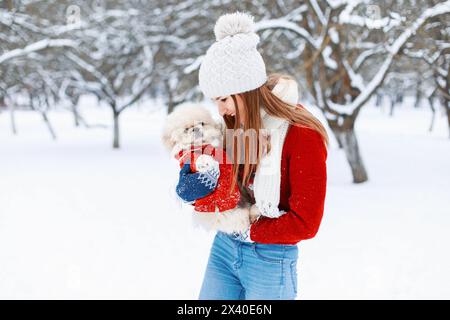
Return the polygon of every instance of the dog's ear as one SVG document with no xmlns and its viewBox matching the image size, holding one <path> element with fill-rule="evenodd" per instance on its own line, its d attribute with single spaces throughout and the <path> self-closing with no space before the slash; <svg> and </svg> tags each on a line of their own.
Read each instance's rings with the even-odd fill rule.
<svg viewBox="0 0 450 320">
<path fill-rule="evenodd" d="M 167 131 L 165 131 L 161 136 L 161 140 L 163 144 L 169 152 L 173 147 L 174 145 L 174 143 L 171 138 L 171 132 Z"/>
</svg>

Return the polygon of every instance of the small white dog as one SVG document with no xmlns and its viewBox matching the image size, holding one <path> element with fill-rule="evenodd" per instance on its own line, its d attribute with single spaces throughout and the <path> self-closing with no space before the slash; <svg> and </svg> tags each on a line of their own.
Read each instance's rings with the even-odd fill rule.
<svg viewBox="0 0 450 320">
<path fill-rule="evenodd" d="M 242 232 L 246 230 L 255 217 L 251 217 L 250 205 L 242 202 L 239 190 L 237 185 L 231 195 L 227 194 L 231 187 L 232 164 L 222 147 L 223 130 L 224 126 L 214 120 L 208 110 L 200 105 L 194 104 L 186 106 L 180 106 L 168 116 L 162 134 L 162 142 L 169 151 L 171 155 L 180 161 L 181 168 L 190 157 L 190 169 L 192 173 L 200 172 L 205 173 L 219 169 L 218 178 L 216 188 L 212 193 L 202 198 L 195 200 L 194 205 L 193 217 L 194 223 L 208 230 L 219 230 L 227 233 Z M 184 189 L 187 193 L 195 189 L 195 185 L 189 185 Z M 180 179 L 179 184 L 183 182 Z"/>
</svg>

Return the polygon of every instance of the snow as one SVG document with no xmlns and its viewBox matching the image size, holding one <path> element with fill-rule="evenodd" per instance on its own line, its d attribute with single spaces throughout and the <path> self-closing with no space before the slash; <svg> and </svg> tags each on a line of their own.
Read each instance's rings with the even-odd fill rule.
<svg viewBox="0 0 450 320">
<path fill-rule="evenodd" d="M 337 28 L 332 27 L 330 28 L 328 33 L 333 43 L 338 44 L 339 42 L 339 34 L 336 29 Z"/>
<path fill-rule="evenodd" d="M 189 74 L 198 69 L 200 66 L 204 58 L 204 55 L 203 55 L 193 60 L 195 61 L 183 69 L 184 74 Z"/>
<path fill-rule="evenodd" d="M 325 25 L 327 22 L 327 20 L 324 15 L 319 5 L 316 0 L 310 0 L 310 3 L 313 8 L 315 13 L 319 19 L 322 25 Z"/>
<path fill-rule="evenodd" d="M 314 49 L 320 49 L 321 41 L 314 38 L 306 29 L 299 26 L 298 24 L 288 20 L 285 16 L 284 18 L 272 19 L 262 20 L 256 23 L 255 24 L 255 31 L 259 31 L 267 29 L 285 29 L 294 32 L 307 41 Z M 330 48 L 325 48 L 322 53 L 326 66 L 332 69 L 336 69 L 337 65 L 336 61 L 331 58 L 330 54 L 332 53 Z"/>
<path fill-rule="evenodd" d="M 364 91 L 365 90 L 364 81 L 362 75 L 358 74 L 357 75 L 349 64 L 347 60 L 344 59 L 343 62 L 344 67 L 345 67 L 348 74 L 350 78 L 352 86 L 359 89 L 360 91 Z"/>
<path fill-rule="evenodd" d="M 44 39 L 41 40 L 26 46 L 26 47 L 9 51 L 0 55 L 0 64 L 1 64 L 10 59 L 29 54 L 30 53 L 42 50 L 47 48 L 54 47 L 74 47 L 78 44 L 74 41 L 69 39 Z"/>
<path fill-rule="evenodd" d="M 259 31 L 267 29 L 280 28 L 293 31 L 306 40 L 315 48 L 318 48 L 320 44 L 306 29 L 299 26 L 295 23 L 289 21 L 283 18 L 277 19 L 269 19 L 260 21 L 255 24 L 255 31 Z"/>
<path fill-rule="evenodd" d="M 351 3 L 356 2 L 353 0 L 327 0 L 327 3 L 332 9 L 336 9 L 341 6 Z"/>
<path fill-rule="evenodd" d="M 373 19 L 356 15 L 350 15 L 351 10 L 347 10 L 348 6 L 345 11 L 344 9 L 339 17 L 339 22 L 342 24 L 348 24 L 361 27 L 364 27 L 368 29 L 381 29 L 386 32 L 393 27 L 399 26 L 401 23 L 401 19 L 392 19 L 399 16 L 394 14 L 393 18 L 387 17 L 382 18 L 378 19 Z"/>
<path fill-rule="evenodd" d="M 174 196 L 174 185 L 178 172 L 177 162 L 169 158 L 158 139 L 166 111 L 150 102 L 128 109 L 121 118 L 122 146 L 120 150 L 112 150 L 111 127 L 94 129 L 74 128 L 72 116 L 66 111 L 51 111 L 49 115 L 59 139 L 53 142 L 38 113 L 16 111 L 18 135 L 14 137 L 10 131 L 9 112 L 0 113 L 0 272 L 0 299 L 30 298 L 181 299 L 197 299 L 213 235 L 192 226 L 189 213 Z M 389 117 L 389 102 L 381 110 L 368 105 L 362 109 L 356 128 L 362 154 L 367 167 L 370 181 L 359 185 L 352 184 L 349 168 L 332 135 L 328 161 L 328 185 L 324 218 L 316 238 L 299 243 L 299 299 L 385 299 L 450 298 L 450 258 L 447 253 L 450 241 L 449 224 L 450 152 L 446 118 L 439 112 L 433 133 L 426 132 L 432 115 L 427 106 L 414 110 L 412 100 L 405 98 L 405 104 L 397 108 L 394 117 Z M 111 123 L 111 110 L 106 107 L 97 107 L 95 102 L 82 98 L 80 111 L 90 123 Z M 324 121 L 319 109 L 311 108 L 312 112 Z"/>
</svg>

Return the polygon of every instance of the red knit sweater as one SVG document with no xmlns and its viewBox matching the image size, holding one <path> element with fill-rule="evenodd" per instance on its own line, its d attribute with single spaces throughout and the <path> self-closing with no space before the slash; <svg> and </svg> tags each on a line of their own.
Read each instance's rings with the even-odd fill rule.
<svg viewBox="0 0 450 320">
<path fill-rule="evenodd" d="M 280 199 L 279 209 L 287 212 L 278 218 L 262 217 L 251 225 L 250 234 L 252 240 L 259 243 L 276 244 L 295 244 L 302 240 L 314 237 L 318 230 L 322 219 L 326 192 L 327 176 L 326 160 L 327 156 L 327 149 L 319 133 L 312 129 L 291 125 L 287 132 L 282 151 Z"/>
</svg>

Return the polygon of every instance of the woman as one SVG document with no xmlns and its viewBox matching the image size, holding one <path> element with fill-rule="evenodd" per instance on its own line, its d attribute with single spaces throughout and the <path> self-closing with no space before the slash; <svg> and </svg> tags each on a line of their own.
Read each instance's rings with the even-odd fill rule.
<svg viewBox="0 0 450 320">
<path fill-rule="evenodd" d="M 327 180 L 326 165 L 328 137 L 324 126 L 301 105 L 283 100 L 272 90 L 280 80 L 280 75 L 267 76 L 263 59 L 256 48 L 260 39 L 254 31 L 253 17 L 245 13 L 237 12 L 220 16 L 214 29 L 217 40 L 208 50 L 201 64 L 199 72 L 199 86 L 204 95 L 217 103 L 218 110 L 225 122 L 227 129 L 262 132 L 266 130 L 265 134 L 256 134 L 254 140 L 239 144 L 239 136 L 234 135 L 231 142 L 226 134 L 224 145 L 232 144 L 233 173 L 233 183 L 237 183 L 245 200 L 251 205 L 252 211 L 257 211 L 257 220 L 251 224 L 247 234 L 231 234 L 217 232 L 211 250 L 200 294 L 198 299 L 295 299 L 297 294 L 297 276 L 298 242 L 314 237 L 318 230 L 323 214 Z M 288 77 L 281 77 L 286 80 L 293 80 Z"/>
</svg>

